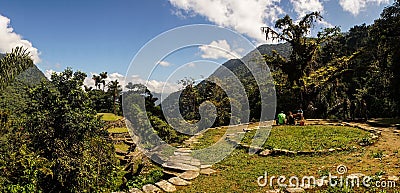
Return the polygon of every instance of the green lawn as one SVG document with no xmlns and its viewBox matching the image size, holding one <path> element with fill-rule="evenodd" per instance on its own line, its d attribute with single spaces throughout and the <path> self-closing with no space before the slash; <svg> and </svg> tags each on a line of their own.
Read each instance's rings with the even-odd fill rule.
<svg viewBox="0 0 400 193">
<path fill-rule="evenodd" d="M 320 150 L 332 148 L 342 148 L 351 147 L 358 144 L 358 141 L 369 137 L 369 133 L 365 131 L 353 127 L 333 126 L 279 126 L 273 128 L 263 148 L 271 148 L 286 149 L 294 151 L 299 151 Z M 218 141 L 223 136 L 226 131 L 226 127 L 222 129 L 212 129 L 206 132 L 201 139 L 200 143 L 195 146 L 195 149 L 202 149 L 211 145 Z M 247 144 L 251 144 L 251 141 L 255 133 L 255 130 L 247 132 L 241 143 Z"/>
<path fill-rule="evenodd" d="M 267 141 L 262 148 L 272 149 L 270 148 L 285 149 L 295 151 L 326 150 L 330 148 L 347 148 L 358 145 L 358 142 L 364 138 L 369 138 L 369 133 L 365 131 L 355 128 L 351 127 L 335 126 L 279 126 L 273 128 Z M 247 144 L 251 144 L 251 141 L 256 131 L 248 132 L 242 141 Z"/>
<path fill-rule="evenodd" d="M 112 128 L 108 129 L 108 132 L 111 133 L 122 133 L 129 132 L 128 129 L 129 128 L 123 127 L 114 127 L 116 128 Z"/>
<path fill-rule="evenodd" d="M 130 146 L 124 143 L 116 143 L 118 144 L 114 144 L 114 147 L 117 149 L 127 152 L 128 151 Z"/>
<path fill-rule="evenodd" d="M 386 163 L 372 157 L 370 147 L 362 147 L 357 145 L 357 141 L 361 139 L 369 136 L 369 133 L 362 130 L 350 127 L 332 126 L 279 126 L 272 129 L 271 134 L 264 146 L 294 150 L 314 150 L 341 147 L 357 146 L 357 149 L 324 154 L 304 155 L 288 156 L 290 155 L 271 156 L 263 157 L 256 154 L 251 156 L 246 149 L 236 149 L 222 161 L 213 165 L 213 169 L 217 170 L 217 173 L 210 176 L 202 175 L 192 181 L 192 185 L 185 187 L 179 187 L 178 192 L 265 192 L 266 190 L 279 188 L 275 179 L 272 188 L 268 185 L 264 187 L 260 187 L 257 183 L 257 178 L 267 173 L 268 178 L 275 176 L 283 176 L 288 177 L 284 183 L 288 183 L 288 179 L 292 176 L 296 176 L 300 179 L 305 176 L 313 176 L 317 179 L 329 174 L 338 175 L 337 170 L 337 166 L 341 164 L 346 165 L 349 171 L 345 174 L 356 173 L 362 173 L 377 179 L 376 173 L 387 172 L 391 170 Z M 221 136 L 225 133 L 226 128 L 221 129 L 212 129 L 206 132 L 199 140 L 200 143 L 194 148 L 199 149 L 207 147 L 219 140 Z M 378 192 L 382 189 L 372 188 L 367 189 L 363 187 L 351 189 L 340 187 L 333 188 L 315 188 L 311 192 Z M 247 133 L 241 143 L 250 143 L 255 130 Z M 399 187 L 392 189 L 383 189 L 389 192 L 399 192 Z"/>
<path fill-rule="evenodd" d="M 97 113 L 98 116 L 103 116 L 100 118 L 104 121 L 116 121 L 121 119 L 124 117 L 116 115 L 112 113 Z"/>
</svg>

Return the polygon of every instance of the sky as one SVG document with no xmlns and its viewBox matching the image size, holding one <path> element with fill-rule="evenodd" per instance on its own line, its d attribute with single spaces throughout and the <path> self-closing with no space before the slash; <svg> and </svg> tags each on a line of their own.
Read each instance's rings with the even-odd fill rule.
<svg viewBox="0 0 400 193">
<path fill-rule="evenodd" d="M 37 1 L 19 0 L 0 0 L 0 52 L 10 52 L 15 46 L 23 46 L 29 50 L 36 65 L 48 76 L 53 72 L 59 72 L 68 67 L 85 72 L 88 76 L 86 84 L 93 85 L 92 75 L 105 71 L 109 74 L 108 80 L 118 79 L 124 86 L 127 82 L 146 83 L 151 91 L 170 93 L 180 88 L 177 81 L 186 77 L 197 79 L 208 76 L 221 64 L 231 58 L 240 58 L 256 46 L 266 42 L 259 28 L 263 26 L 272 26 L 276 20 L 287 14 L 296 20 L 313 11 L 320 11 L 324 19 L 315 26 L 316 30 L 326 27 L 339 26 L 345 32 L 354 25 L 369 24 L 378 18 L 384 7 L 391 5 L 394 0 L 140 0 L 83 0 L 56 1 L 44 0 Z M 216 28 L 209 25 L 214 25 L 225 28 Z"/>
</svg>

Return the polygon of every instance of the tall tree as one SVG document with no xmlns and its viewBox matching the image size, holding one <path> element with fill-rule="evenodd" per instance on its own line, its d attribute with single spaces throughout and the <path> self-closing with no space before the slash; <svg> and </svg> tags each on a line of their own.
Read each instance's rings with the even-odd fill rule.
<svg viewBox="0 0 400 193">
<path fill-rule="evenodd" d="M 111 93 L 113 100 L 113 113 L 116 114 L 117 114 L 116 110 L 118 109 L 116 107 L 117 99 L 119 99 L 119 96 L 122 90 L 121 86 L 118 81 L 119 80 L 114 80 L 116 81 L 110 81 L 107 86 L 108 86 L 108 92 Z"/>
<path fill-rule="evenodd" d="M 316 63 L 316 59 L 320 49 L 323 44 L 339 34 L 340 29 L 336 27 L 326 29 L 318 34 L 316 38 L 307 37 L 315 22 L 322 19 L 322 17 L 319 12 L 314 12 L 307 14 L 298 22 L 294 22 L 288 15 L 276 21 L 275 28 L 279 29 L 280 33 L 268 27 L 262 28 L 265 34 L 267 39 L 278 39 L 284 41 L 289 42 L 292 48 L 291 56 L 287 60 L 275 53 L 276 56 L 272 58 L 268 58 L 269 60 L 273 59 L 280 67 L 285 75 L 286 74 L 290 89 L 297 90 L 300 106 L 302 107 L 307 105 L 309 99 L 305 96 L 308 90 L 304 82 L 303 77 L 307 77 L 310 73 L 315 71 L 318 66 Z M 271 61 L 267 61 L 269 64 Z"/>
</svg>

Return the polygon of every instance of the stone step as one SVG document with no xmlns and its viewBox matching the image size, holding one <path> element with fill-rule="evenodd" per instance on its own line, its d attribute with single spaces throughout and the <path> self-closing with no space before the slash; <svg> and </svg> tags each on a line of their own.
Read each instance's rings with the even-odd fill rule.
<svg viewBox="0 0 400 193">
<path fill-rule="evenodd" d="M 177 186 L 186 186 L 191 184 L 192 183 L 188 181 L 178 177 L 173 177 L 169 179 L 168 182 Z"/>
<path fill-rule="evenodd" d="M 175 192 L 177 190 L 175 186 L 169 182 L 165 180 L 161 180 L 163 181 L 160 181 L 156 183 L 155 184 L 160 188 L 166 192 Z"/>
<path fill-rule="evenodd" d="M 165 168 L 174 170 L 187 171 L 198 171 L 201 170 L 197 167 L 190 165 L 181 163 L 173 162 L 168 162 L 170 161 L 167 162 L 162 164 L 162 167 Z"/>
<path fill-rule="evenodd" d="M 179 177 L 185 180 L 191 180 L 197 178 L 199 176 L 199 172 L 197 171 L 187 171 L 183 173 L 178 176 Z"/>
<path fill-rule="evenodd" d="M 143 186 L 142 189 L 144 193 L 162 193 L 163 191 L 159 188 L 156 186 L 152 184 L 147 184 Z"/>
</svg>

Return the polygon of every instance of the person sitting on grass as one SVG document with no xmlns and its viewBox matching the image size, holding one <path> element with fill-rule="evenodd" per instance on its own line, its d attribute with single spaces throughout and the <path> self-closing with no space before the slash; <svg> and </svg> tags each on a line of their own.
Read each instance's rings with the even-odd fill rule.
<svg viewBox="0 0 400 193">
<path fill-rule="evenodd" d="M 294 115 L 293 115 L 292 111 L 289 111 L 288 114 L 287 123 L 290 125 L 295 125 L 296 124 Z"/>
<path fill-rule="evenodd" d="M 286 116 L 282 110 L 281 113 L 278 114 L 278 125 L 284 125 L 286 122 Z"/>
</svg>

